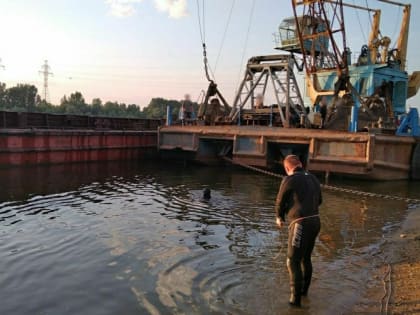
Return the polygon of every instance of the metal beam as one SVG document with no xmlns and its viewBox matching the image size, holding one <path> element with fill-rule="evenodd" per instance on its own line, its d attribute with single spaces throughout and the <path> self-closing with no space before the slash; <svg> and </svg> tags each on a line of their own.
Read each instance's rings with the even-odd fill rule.
<svg viewBox="0 0 420 315">
<path fill-rule="evenodd" d="M 388 0 L 377 0 L 377 1 L 385 3 L 394 5 L 399 6 L 405 7 L 406 6 L 410 4 L 406 4 L 394 1 Z"/>
<path fill-rule="evenodd" d="M 270 75 L 273 87 L 276 93 L 275 92 L 276 101 L 277 99 L 278 108 L 283 127 L 289 128 L 289 122 L 285 120 L 285 118 L 282 111 L 279 96 L 278 98 L 278 93 L 276 92 L 276 88 L 275 81 L 273 77 L 273 74 L 269 68 L 269 75 Z"/>
<path fill-rule="evenodd" d="M 363 10 L 371 12 L 379 11 L 377 9 L 373 9 L 371 8 L 358 5 L 354 4 L 344 3 L 343 1 L 343 6 L 344 6 L 356 9 Z M 329 0 L 324 0 L 324 2 L 332 3 L 335 4 L 336 2 L 337 1 Z M 379 1 L 381 0 L 377 0 Z"/>
</svg>

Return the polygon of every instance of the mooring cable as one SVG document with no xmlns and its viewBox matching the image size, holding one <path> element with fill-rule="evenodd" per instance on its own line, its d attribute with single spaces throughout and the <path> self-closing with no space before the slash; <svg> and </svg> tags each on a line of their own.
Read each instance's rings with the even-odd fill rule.
<svg viewBox="0 0 420 315">
<path fill-rule="evenodd" d="M 420 199 L 391 195 L 369 192 L 347 188 L 330 185 L 325 184 L 321 184 L 321 188 L 332 191 L 346 193 L 361 196 L 373 198 L 377 198 L 389 200 L 401 201 L 413 204 L 420 204 Z M 285 176 L 280 174 L 262 169 L 236 161 L 225 156 L 224 155 L 223 159 L 231 163 L 248 169 L 257 172 L 270 176 L 278 178 L 284 178 Z"/>
<path fill-rule="evenodd" d="M 333 191 L 346 193 L 373 198 L 380 198 L 389 200 L 402 201 L 413 204 L 420 204 L 420 199 L 403 197 L 399 196 L 374 193 L 340 187 L 331 185 L 321 184 L 321 188 Z M 389 306 L 392 294 L 392 265 L 384 261 L 388 267 L 383 279 L 384 289 L 384 295 L 381 300 L 381 307 L 380 314 L 388 314 L 389 310 Z M 284 178 L 285 176 L 281 174 L 269 171 L 243 163 L 234 160 L 223 155 L 224 160 L 236 165 L 240 166 L 253 171 L 273 177 L 280 178 Z M 274 257 L 275 261 L 281 254 L 283 248 L 281 248 L 278 254 Z"/>
<path fill-rule="evenodd" d="M 400 196 L 387 195 L 351 189 L 329 185 L 321 184 L 322 188 L 338 192 L 342 192 L 352 194 L 374 198 L 381 198 L 389 200 L 403 201 L 409 203 L 416 204 L 420 204 L 420 199 L 402 197 Z M 392 293 L 392 280 L 391 276 L 392 272 L 392 268 L 391 264 L 387 263 L 388 267 L 387 271 L 384 276 L 383 280 L 384 288 L 385 293 L 381 300 L 381 314 L 388 314 L 388 309 Z M 280 174 L 262 169 L 243 163 L 239 162 L 225 156 L 222 156 L 224 160 L 236 165 L 240 166 L 253 171 L 270 176 L 283 179 L 285 176 Z M 279 252 L 273 259 L 277 259 L 281 254 L 281 248 Z"/>
</svg>

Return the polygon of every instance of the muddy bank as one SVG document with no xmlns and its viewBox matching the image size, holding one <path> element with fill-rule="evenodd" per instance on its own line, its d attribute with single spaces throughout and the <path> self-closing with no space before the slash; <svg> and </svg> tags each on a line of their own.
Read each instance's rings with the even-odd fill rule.
<svg viewBox="0 0 420 315">
<path fill-rule="evenodd" d="M 405 219 L 398 230 L 390 235 L 385 237 L 384 242 L 379 252 L 372 256 L 372 262 L 378 266 L 377 271 L 366 281 L 367 291 L 365 297 L 354 308 L 353 313 L 371 313 L 394 314 L 420 314 L 420 204 L 409 208 Z"/>
</svg>

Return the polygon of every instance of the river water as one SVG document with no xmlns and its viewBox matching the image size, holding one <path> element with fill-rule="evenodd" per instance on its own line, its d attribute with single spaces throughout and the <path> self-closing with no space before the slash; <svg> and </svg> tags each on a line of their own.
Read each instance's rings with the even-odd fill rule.
<svg viewBox="0 0 420 315">
<path fill-rule="evenodd" d="M 405 216 L 407 205 L 401 202 L 370 199 L 325 191 L 321 211 L 322 229 L 313 254 L 314 278 L 309 297 L 303 300 L 304 310 L 290 310 L 287 303 L 289 293 L 288 278 L 285 262 L 287 231 L 278 229 L 274 222 L 273 206 L 279 180 L 236 168 L 224 167 L 204 167 L 172 163 L 118 162 L 63 165 L 0 170 L 0 314 L 307 314 L 336 314 L 350 312 L 353 304 L 363 297 L 366 280 L 378 265 L 375 261 L 384 233 L 394 230 Z M 376 192 L 419 197 L 414 183 L 402 182 L 377 183 L 339 180 L 336 184 Z M 204 187 L 211 187 L 213 197 L 207 202 L 200 199 Z"/>
</svg>

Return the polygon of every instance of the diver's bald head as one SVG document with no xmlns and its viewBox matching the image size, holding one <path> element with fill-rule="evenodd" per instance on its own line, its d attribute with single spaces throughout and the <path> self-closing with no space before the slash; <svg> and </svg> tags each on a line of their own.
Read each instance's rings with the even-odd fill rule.
<svg viewBox="0 0 420 315">
<path fill-rule="evenodd" d="M 287 175 L 289 175 L 293 174 L 294 170 L 299 167 L 302 167 L 302 163 L 297 155 L 287 155 L 284 160 L 283 163 Z"/>
</svg>

